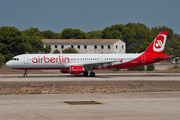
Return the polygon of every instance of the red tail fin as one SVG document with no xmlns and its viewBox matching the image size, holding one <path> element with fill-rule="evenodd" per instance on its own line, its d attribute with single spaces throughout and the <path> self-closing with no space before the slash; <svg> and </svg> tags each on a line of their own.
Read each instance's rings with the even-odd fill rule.
<svg viewBox="0 0 180 120">
<path fill-rule="evenodd" d="M 159 34 L 155 39 L 145 51 L 144 53 L 147 54 L 163 54 L 164 49 L 165 45 L 168 32 L 167 31 L 163 31 L 159 33 Z"/>
</svg>

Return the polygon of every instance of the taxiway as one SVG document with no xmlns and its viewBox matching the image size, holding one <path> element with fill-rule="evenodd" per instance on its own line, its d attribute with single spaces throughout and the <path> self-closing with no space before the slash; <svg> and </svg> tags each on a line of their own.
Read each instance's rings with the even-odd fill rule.
<svg viewBox="0 0 180 120">
<path fill-rule="evenodd" d="M 100 74 L 96 74 L 96 77 L 84 77 L 83 75 L 79 75 L 61 74 L 28 74 L 28 76 L 24 78 L 22 74 L 0 74 L 0 80 L 1 82 L 6 81 L 6 82 L 11 81 L 9 82 L 22 81 L 113 81 L 130 80 L 162 80 L 169 81 L 171 80 L 180 81 L 180 73 L 107 73 L 102 74 L 98 73 Z"/>
</svg>

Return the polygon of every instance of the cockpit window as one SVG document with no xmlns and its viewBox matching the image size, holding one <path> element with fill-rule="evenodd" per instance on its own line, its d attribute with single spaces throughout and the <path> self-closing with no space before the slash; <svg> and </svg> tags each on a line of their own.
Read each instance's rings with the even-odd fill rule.
<svg viewBox="0 0 180 120">
<path fill-rule="evenodd" d="M 19 61 L 19 58 L 12 58 L 11 60 Z"/>
</svg>

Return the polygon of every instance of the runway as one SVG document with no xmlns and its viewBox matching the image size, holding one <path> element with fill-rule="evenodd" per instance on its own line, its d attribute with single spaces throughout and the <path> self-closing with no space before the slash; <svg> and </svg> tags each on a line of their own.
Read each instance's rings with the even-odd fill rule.
<svg viewBox="0 0 180 120">
<path fill-rule="evenodd" d="M 144 93 L 129 93 L 107 94 L 55 94 L 51 95 L 47 94 L 43 95 L 8 95 L 4 96 L 4 95 L 0 96 L 0 119 L 3 120 L 11 120 L 9 119 L 18 120 L 76 120 L 120 120 L 118 119 L 134 120 L 179 120 L 180 116 L 180 92 L 172 92 Z M 62 101 L 96 101 L 104 103 L 99 105 L 68 105 L 61 102 Z"/>
<path fill-rule="evenodd" d="M 96 77 L 84 77 L 83 75 L 79 75 L 61 74 L 28 74 L 28 76 L 24 78 L 22 74 L 0 74 L 0 80 L 1 82 L 6 81 L 6 82 L 11 81 L 15 82 L 16 81 L 114 81 L 131 80 L 156 80 L 160 81 L 162 80 L 167 81 L 171 80 L 180 81 L 180 73 L 110 73 L 102 74 L 98 73 L 100 74 L 96 74 Z"/>
</svg>

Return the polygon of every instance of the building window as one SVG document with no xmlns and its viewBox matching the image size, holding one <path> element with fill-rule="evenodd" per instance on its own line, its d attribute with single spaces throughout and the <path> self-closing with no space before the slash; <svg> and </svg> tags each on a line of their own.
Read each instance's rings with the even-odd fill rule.
<svg viewBox="0 0 180 120">
<path fill-rule="evenodd" d="M 104 49 L 104 47 L 105 46 L 101 45 L 101 49 Z"/>
<path fill-rule="evenodd" d="M 64 49 L 64 45 L 61 45 L 61 49 Z"/>
<path fill-rule="evenodd" d="M 57 48 L 57 45 L 55 45 L 55 48 Z"/>
<path fill-rule="evenodd" d="M 123 46 L 122 44 L 122 48 L 123 50 Z"/>
<path fill-rule="evenodd" d="M 74 48 L 73 44 L 72 46 L 71 44 L 71 48 Z"/>
<path fill-rule="evenodd" d="M 116 49 L 118 49 L 118 46 L 116 44 Z"/>
<path fill-rule="evenodd" d="M 84 49 L 87 49 L 87 45 L 84 45 Z"/>
<path fill-rule="evenodd" d="M 80 49 L 80 45 L 78 45 L 78 49 Z"/>
<path fill-rule="evenodd" d="M 94 49 L 97 49 L 97 45 L 94 45 Z"/>
<path fill-rule="evenodd" d="M 94 49 L 97 49 L 97 45 L 94 45 Z"/>
<path fill-rule="evenodd" d="M 108 49 L 110 49 L 110 45 L 108 45 Z"/>
</svg>

